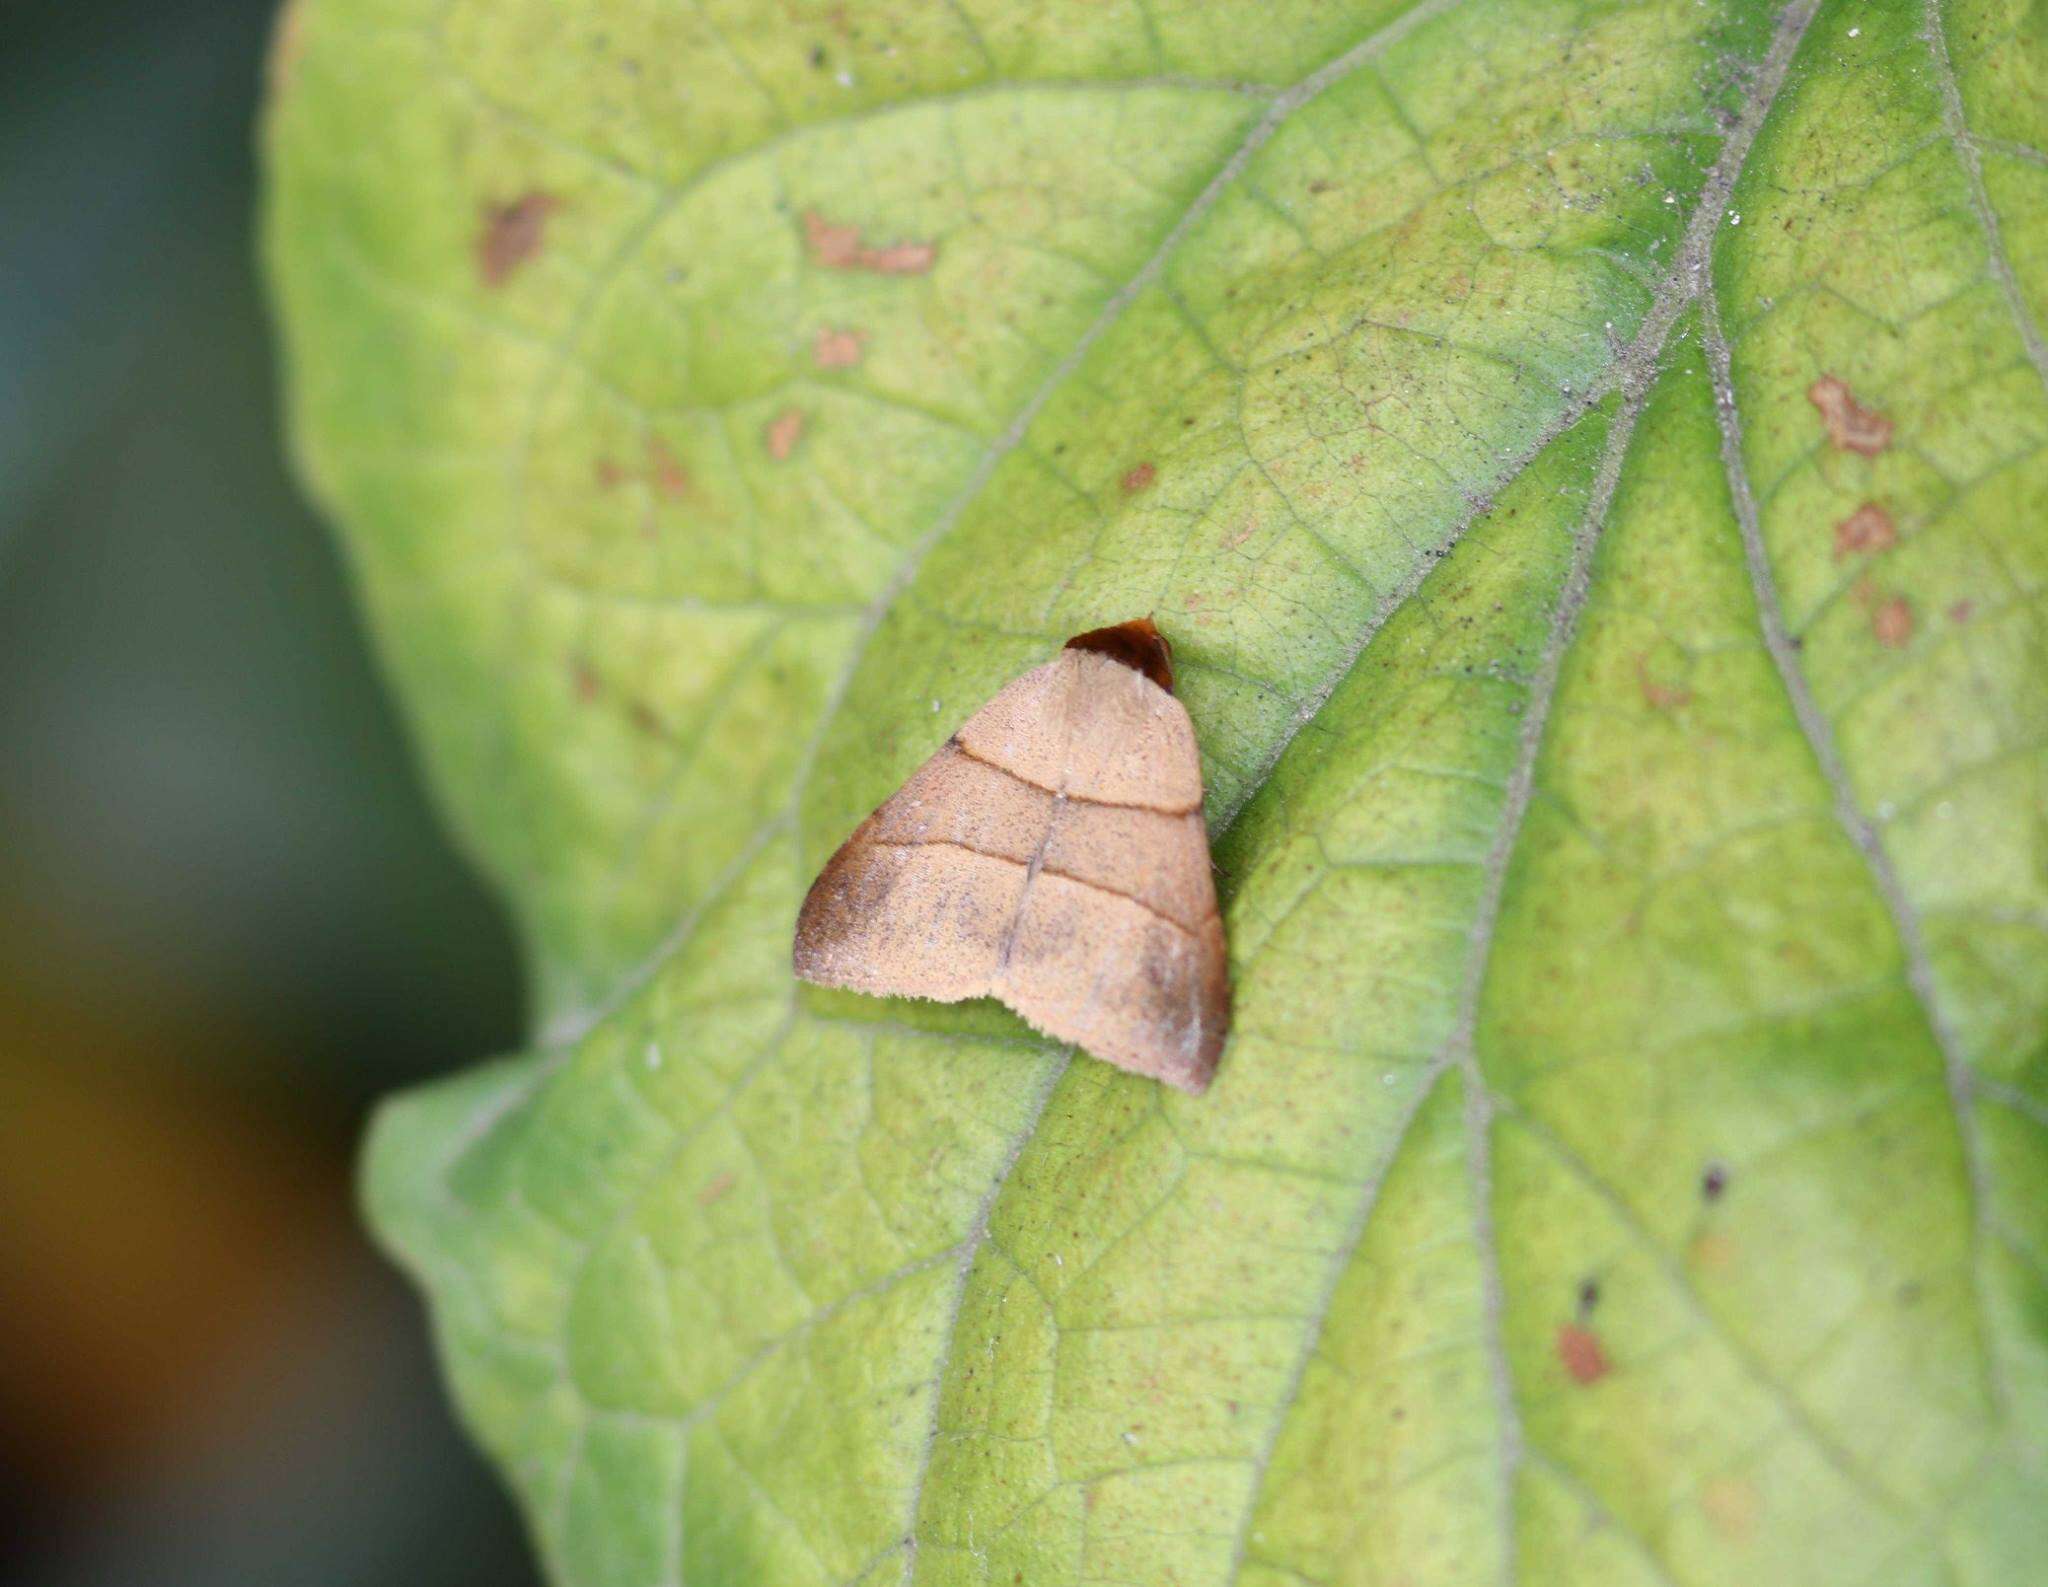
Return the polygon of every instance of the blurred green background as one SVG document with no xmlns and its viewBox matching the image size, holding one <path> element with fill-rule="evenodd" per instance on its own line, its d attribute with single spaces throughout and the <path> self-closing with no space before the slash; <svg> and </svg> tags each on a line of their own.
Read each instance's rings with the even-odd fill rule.
<svg viewBox="0 0 2048 1587">
<path fill-rule="evenodd" d="M 254 128 L 272 0 L 9 0 L 0 6 L 0 969 L 0 1509 L 9 1533 L 0 1583 L 524 1583 L 532 1571 L 510 1507 L 449 1420 L 417 1306 L 363 1240 L 352 1204 L 352 1158 L 367 1106 L 379 1093 L 517 1043 L 518 969 L 503 920 L 446 842 L 365 648 L 335 548 L 284 475 L 272 353 L 253 255 Z"/>
</svg>

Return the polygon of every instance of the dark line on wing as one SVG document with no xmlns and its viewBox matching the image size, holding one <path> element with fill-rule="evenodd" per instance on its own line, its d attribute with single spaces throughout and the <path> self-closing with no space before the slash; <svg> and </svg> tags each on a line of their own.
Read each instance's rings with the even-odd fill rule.
<svg viewBox="0 0 2048 1587">
<path fill-rule="evenodd" d="M 1106 895 L 1127 901 L 1190 938 L 1199 941 L 1199 931 L 1159 909 L 1142 898 L 1088 878 L 1044 863 L 1039 868 L 1039 874 L 1057 877 Z M 912 840 L 895 840 L 871 838 L 867 842 L 873 846 L 897 849 L 915 849 L 927 847 L 947 847 L 1025 869 L 1029 869 L 1029 862 L 1011 855 L 982 849 L 961 841 L 940 838 Z"/>
<path fill-rule="evenodd" d="M 1065 796 L 1069 803 L 1112 809 L 1130 809 L 1172 818 L 1185 817 L 1200 808 L 1200 801 L 1180 809 L 1136 802 L 1122 802 L 1078 795 L 1068 791 Z M 1006 765 L 976 754 L 956 737 L 947 743 L 964 758 L 995 770 L 1017 782 L 1049 796 L 1055 796 L 1061 791 L 1024 776 Z"/>
</svg>

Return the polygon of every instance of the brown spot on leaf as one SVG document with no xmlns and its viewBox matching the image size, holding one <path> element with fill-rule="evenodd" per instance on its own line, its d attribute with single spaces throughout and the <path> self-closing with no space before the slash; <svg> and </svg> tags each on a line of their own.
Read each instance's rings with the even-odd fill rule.
<svg viewBox="0 0 2048 1587">
<path fill-rule="evenodd" d="M 1559 1327 L 1556 1337 L 1556 1350 L 1559 1361 L 1574 1381 L 1581 1385 L 1590 1385 L 1605 1376 L 1611 1370 L 1600 1339 L 1595 1332 L 1578 1323 L 1566 1323 Z"/>
<path fill-rule="evenodd" d="M 651 436 L 648 441 L 647 462 L 650 477 L 655 487 L 664 497 L 677 498 L 687 495 L 691 487 L 691 479 L 687 470 L 662 438 Z"/>
<path fill-rule="evenodd" d="M 1822 417 L 1831 442 L 1837 449 L 1852 451 L 1872 458 L 1884 451 L 1891 441 L 1893 430 L 1892 422 L 1878 411 L 1862 406 L 1846 383 L 1834 375 L 1824 375 L 1809 386 L 1807 395 Z"/>
<path fill-rule="evenodd" d="M 535 190 L 505 205 L 486 205 L 476 247 L 477 268 L 482 281 L 489 288 L 502 287 L 516 270 L 541 250 L 548 218 L 562 205 L 559 199 Z"/>
<path fill-rule="evenodd" d="M 1126 495 L 1135 494 L 1149 488 L 1157 478 L 1157 470 L 1152 462 L 1146 461 L 1135 465 L 1123 475 L 1120 481 L 1120 487 Z"/>
<path fill-rule="evenodd" d="M 1726 1191 L 1728 1179 L 1727 1170 L 1720 1163 L 1709 1163 L 1701 1174 L 1701 1193 L 1703 1198 L 1710 1203 L 1718 1201 Z"/>
<path fill-rule="evenodd" d="M 1692 698 L 1691 691 L 1682 684 L 1667 684 L 1651 676 L 1646 655 L 1637 655 L 1636 670 L 1640 691 L 1646 703 L 1654 709 L 1664 711 L 1679 709 L 1690 703 Z"/>
<path fill-rule="evenodd" d="M 859 227 L 830 223 L 815 212 L 806 212 L 803 218 L 806 242 L 815 261 L 826 268 L 844 269 L 855 268 L 862 248 Z"/>
<path fill-rule="evenodd" d="M 1866 502 L 1837 524 L 1834 531 L 1834 555 L 1838 562 L 1851 556 L 1882 551 L 1894 545 L 1897 537 L 1893 520 L 1884 508 L 1873 502 Z"/>
<path fill-rule="evenodd" d="M 827 269 L 860 270 L 883 274 L 921 274 L 930 271 L 936 259 L 936 245 L 926 242 L 901 241 L 874 248 L 865 241 L 859 226 L 831 223 L 815 212 L 806 212 L 803 218 L 806 243 L 815 262 Z"/>
<path fill-rule="evenodd" d="M 1702 1486 L 1700 1493 L 1700 1508 L 1716 1532 L 1732 1541 L 1744 1542 L 1753 1534 L 1761 1506 L 1760 1496 L 1754 1484 L 1744 1477 L 1724 1475 L 1711 1479 Z"/>
<path fill-rule="evenodd" d="M 770 456 L 777 461 L 787 460 L 793 453 L 801 438 L 805 423 L 804 415 L 798 408 L 783 409 L 764 429 L 764 441 Z"/>
<path fill-rule="evenodd" d="M 661 737 L 664 733 L 664 725 L 655 710 L 643 701 L 637 699 L 630 702 L 628 709 L 628 717 L 636 729 L 650 736 Z"/>
<path fill-rule="evenodd" d="M 572 688 L 578 700 L 585 704 L 595 703 L 601 692 L 601 682 L 595 673 L 585 661 L 577 660 L 571 663 L 570 671 Z"/>
<path fill-rule="evenodd" d="M 607 455 L 597 458 L 594 468 L 594 477 L 599 488 L 608 491 L 616 488 L 623 480 L 625 476 L 624 471 L 616 461 Z"/>
<path fill-rule="evenodd" d="M 730 1170 L 725 1170 L 718 1173 L 699 1190 L 696 1199 L 699 1206 L 707 1207 L 722 1199 L 730 1192 L 736 1183 L 737 1174 Z"/>
<path fill-rule="evenodd" d="M 881 274 L 921 274 L 929 271 L 936 259 L 936 246 L 930 243 L 901 242 L 876 250 L 865 250 L 862 260 L 863 267 Z"/>
<path fill-rule="evenodd" d="M 1967 599 L 1956 601 L 1949 609 L 1948 614 L 1950 621 L 1959 625 L 1969 622 L 1974 612 L 1974 603 Z"/>
<path fill-rule="evenodd" d="M 1889 648 L 1902 648 L 1910 641 L 1915 627 L 1912 607 L 1906 597 L 1895 595 L 1879 604 L 1871 614 L 1871 630 L 1879 643 Z"/>
<path fill-rule="evenodd" d="M 812 352 L 814 364 L 821 369 L 838 369 L 854 367 L 861 362 L 866 334 L 860 330 L 821 327 L 815 335 Z"/>
</svg>

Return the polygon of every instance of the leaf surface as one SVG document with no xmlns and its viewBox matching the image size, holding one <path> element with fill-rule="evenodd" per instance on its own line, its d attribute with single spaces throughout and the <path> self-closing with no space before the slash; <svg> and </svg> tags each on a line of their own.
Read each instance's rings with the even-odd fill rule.
<svg viewBox="0 0 2048 1587">
<path fill-rule="evenodd" d="M 535 1051 L 392 1103 L 368 1152 L 371 1219 L 428 1294 L 454 1391 L 562 1583 L 2015 1583 L 2048 1562 L 2048 135 L 2048 31 L 2003 0 L 1548 4 L 1533 0 L 1116 8 L 297 0 L 275 58 L 266 227 L 303 472 L 347 534 L 370 616 L 453 821 L 520 918 L 542 1005 Z M 993 1005 L 938 1008 L 799 988 L 787 971 L 790 923 L 816 866 L 979 703 L 1073 632 L 1150 612 L 1170 635 L 1200 739 L 1238 1000 L 1217 1086 L 1192 1100 L 1049 1046 Z"/>
</svg>

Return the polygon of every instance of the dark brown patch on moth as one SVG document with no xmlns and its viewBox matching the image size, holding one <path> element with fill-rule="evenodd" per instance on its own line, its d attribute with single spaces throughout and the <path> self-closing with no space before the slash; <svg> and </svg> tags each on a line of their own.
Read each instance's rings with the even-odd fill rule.
<svg viewBox="0 0 2048 1587">
<path fill-rule="evenodd" d="M 1127 495 L 1135 494 L 1150 487 L 1157 478 L 1157 470 L 1153 463 L 1145 461 L 1134 466 L 1123 475 L 1120 481 L 1120 488 Z"/>
<path fill-rule="evenodd" d="M 1853 555 L 1876 552 L 1888 549 L 1896 543 L 1896 532 L 1892 518 L 1883 507 L 1873 502 L 1865 502 L 1834 527 L 1834 557 L 1839 562 Z"/>
<path fill-rule="evenodd" d="M 834 942 L 852 933 L 860 923 L 883 912 L 893 887 L 893 873 L 887 868 L 868 862 L 866 851 L 882 812 L 871 814 L 829 861 L 814 881 L 802 905 L 791 959 L 797 977 L 821 985 L 844 984 L 833 978 L 837 970 L 831 951 Z"/>
<path fill-rule="evenodd" d="M 515 272 L 542 249 L 548 218 L 561 207 L 561 200 L 541 191 L 532 191 L 506 204 L 485 206 L 482 226 L 476 242 L 476 259 L 479 276 L 486 287 L 495 289 L 503 286 Z"/>
<path fill-rule="evenodd" d="M 1607 1375 L 1611 1368 L 1598 1334 L 1579 1323 L 1565 1323 L 1558 1328 L 1556 1336 L 1556 1355 L 1573 1381 L 1581 1385 L 1590 1385 Z"/>
<path fill-rule="evenodd" d="M 902 241 L 878 247 L 867 245 L 858 226 L 832 223 L 813 211 L 802 216 L 806 243 L 815 262 L 825 268 L 897 275 L 927 273 L 936 261 L 936 244 Z"/>
<path fill-rule="evenodd" d="M 1886 449 L 1893 435 L 1893 424 L 1882 413 L 1859 404 L 1847 383 L 1832 375 L 1824 375 L 1809 386 L 1806 396 L 1820 413 L 1832 444 L 1838 449 L 1856 452 L 1867 457 L 1875 457 Z"/>
<path fill-rule="evenodd" d="M 1105 655 L 1142 674 L 1171 694 L 1174 688 L 1170 643 L 1147 616 L 1079 634 L 1068 640 L 1064 648 L 1088 651 Z"/>
</svg>

